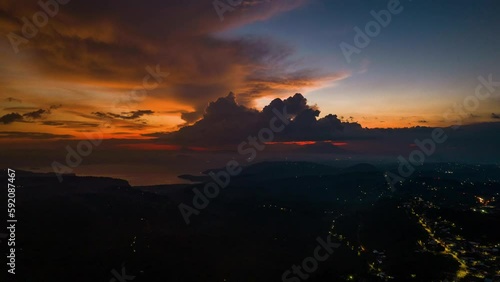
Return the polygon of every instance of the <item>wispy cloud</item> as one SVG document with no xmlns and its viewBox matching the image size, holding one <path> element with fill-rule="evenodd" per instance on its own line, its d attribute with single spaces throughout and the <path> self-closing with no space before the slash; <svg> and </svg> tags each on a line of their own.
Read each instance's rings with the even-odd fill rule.
<svg viewBox="0 0 500 282">
<path fill-rule="evenodd" d="M 0 131 L 0 138 L 5 139 L 16 139 L 20 138 L 29 139 L 50 139 L 59 138 L 63 139 L 70 138 L 74 137 L 74 136 L 66 134 L 56 134 L 37 132 L 26 132 L 6 131 Z"/>
<path fill-rule="evenodd" d="M 92 114 L 100 118 L 112 118 L 128 120 L 133 120 L 138 119 L 145 115 L 150 115 L 154 114 L 154 111 L 150 110 L 136 110 L 138 111 L 123 112 L 120 114 L 116 114 L 108 112 L 108 113 L 97 112 L 93 112 Z"/>
<path fill-rule="evenodd" d="M 295 59 L 296 51 L 287 44 L 263 37 L 221 38 L 215 34 L 269 18 L 305 5 L 303 0 L 277 1 L 246 1 L 242 7 L 229 14 L 222 25 L 211 6 L 211 1 L 200 1 L 191 3 L 151 0 L 139 4 L 128 2 L 110 5 L 110 0 L 101 1 L 91 0 L 84 3 L 77 1 L 63 7 L 64 11 L 50 21 L 29 44 L 23 54 L 30 55 L 30 60 L 19 63 L 20 58 L 13 59 L 0 55 L 16 72 L 7 80 L 0 78 L 0 83 L 12 93 L 29 93 L 29 99 L 32 104 L 50 103 L 57 104 L 62 100 L 67 111 L 64 120 L 71 119 L 70 110 L 81 111 L 81 107 L 105 109 L 93 112 L 101 116 L 122 120 L 137 120 L 153 113 L 143 112 L 116 112 L 123 109 L 109 109 L 113 100 L 134 88 L 136 82 L 144 76 L 144 66 L 154 63 L 171 72 L 168 82 L 151 92 L 150 97 L 137 107 L 146 107 L 169 123 L 166 127 L 170 128 L 174 125 L 194 122 L 202 116 L 207 103 L 230 91 L 237 93 L 239 102 L 250 107 L 260 97 L 284 97 L 289 94 L 324 85 L 345 78 L 345 73 L 330 73 L 308 67 Z M 36 11 L 31 6 L 14 2 L 6 6 L 0 6 L 8 16 L 9 25 L 0 25 L 1 32 L 10 32 L 20 27 L 21 18 Z M 159 102 L 168 106 L 177 114 L 164 114 Z M 64 93 L 59 100 L 48 96 L 47 92 Z M 38 112 L 27 116 L 36 119 L 47 113 Z M 31 84 L 37 84 L 37 89 L 27 88 Z M 155 126 L 164 125 L 157 119 Z M 113 6 L 113 13 L 109 13 L 109 6 Z"/>
</svg>

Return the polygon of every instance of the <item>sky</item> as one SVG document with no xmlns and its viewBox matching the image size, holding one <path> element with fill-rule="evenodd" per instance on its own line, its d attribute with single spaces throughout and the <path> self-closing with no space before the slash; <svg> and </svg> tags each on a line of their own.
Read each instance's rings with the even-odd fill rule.
<svg viewBox="0 0 500 282">
<path fill-rule="evenodd" d="M 277 0 L 273 1 L 245 0 L 231 8 L 226 1 L 189 0 L 147 1 L 47 0 L 44 8 L 36 1 L 0 1 L 0 143 L 22 151 L 28 146 L 41 149 L 65 147 L 57 145 L 87 138 L 89 134 L 98 132 L 118 150 L 189 150 L 193 151 L 222 149 L 252 132 L 238 130 L 241 125 L 219 125 L 229 117 L 220 118 L 228 108 L 235 119 L 244 123 L 249 115 L 255 118 L 265 116 L 264 109 L 278 99 L 305 105 L 301 114 L 315 121 L 299 130 L 302 134 L 285 134 L 281 142 L 310 141 L 336 141 L 387 128 L 449 127 L 457 123 L 457 119 L 447 119 L 442 116 L 455 104 L 474 94 L 481 76 L 496 81 L 500 80 L 500 38 L 498 34 L 500 2 L 491 0 L 467 1 L 394 1 Z M 459 118 L 463 125 L 499 122 L 500 97 L 493 95 L 472 111 Z M 374 13 L 389 13 L 391 17 L 363 47 L 355 44 L 357 27 L 366 33 L 366 26 L 374 20 Z M 215 128 L 239 134 L 220 133 L 225 137 L 203 136 Z M 329 122 L 329 136 L 313 134 Z M 347 57 L 341 47 L 347 44 L 358 50 Z M 339 137 L 332 132 L 345 129 L 352 134 Z M 209 115 L 210 104 L 221 113 Z M 205 142 L 192 142 L 194 136 Z M 259 127 L 257 122 L 247 128 Z"/>
</svg>

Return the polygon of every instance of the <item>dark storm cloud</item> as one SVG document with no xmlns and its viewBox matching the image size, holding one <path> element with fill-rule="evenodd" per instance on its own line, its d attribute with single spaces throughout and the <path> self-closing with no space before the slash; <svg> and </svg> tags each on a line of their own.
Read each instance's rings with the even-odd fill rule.
<svg viewBox="0 0 500 282">
<path fill-rule="evenodd" d="M 281 112 L 285 112 L 291 117 L 290 122 L 282 133 L 277 136 L 275 140 L 282 141 L 315 140 L 330 140 L 345 127 L 362 129 L 358 124 L 341 122 L 336 115 L 328 115 L 322 118 L 318 118 L 320 111 L 314 106 L 308 105 L 306 100 L 300 93 L 283 100 L 278 97 L 260 111 L 238 104 L 234 94 L 230 93 L 227 97 L 220 98 L 208 105 L 202 119 L 190 126 L 186 126 L 175 132 L 164 134 L 154 134 L 149 136 L 158 137 L 164 142 L 178 145 L 211 146 L 237 144 L 245 140 L 251 135 L 255 135 L 261 128 L 268 127 L 270 119 L 275 116 L 274 109 Z"/>
<path fill-rule="evenodd" d="M 181 118 L 186 121 L 187 124 L 191 124 L 197 121 L 202 118 L 203 114 L 199 112 L 195 111 L 196 112 L 189 112 L 183 113 L 181 114 Z"/>
<path fill-rule="evenodd" d="M 205 147 L 219 150 L 234 149 L 243 141 L 247 141 L 249 136 L 256 136 L 260 129 L 268 127 L 270 119 L 274 116 L 273 109 L 282 112 L 284 108 L 290 116 L 289 123 L 282 132 L 275 135 L 274 142 L 268 152 L 270 154 L 288 144 L 303 144 L 297 152 L 319 154 L 347 154 L 351 156 L 371 155 L 376 156 L 393 156 L 409 154 L 414 148 L 415 140 L 425 140 L 431 138 L 435 128 L 422 126 L 403 128 L 371 129 L 363 128 L 356 122 L 342 122 L 336 115 L 330 114 L 320 118 L 320 112 L 317 106 L 307 105 L 307 101 L 300 93 L 285 99 L 275 99 L 260 111 L 238 104 L 235 95 L 231 93 L 227 96 L 210 103 L 206 109 L 202 119 L 192 125 L 183 127 L 177 131 L 168 133 L 160 132 L 144 135 L 148 137 L 157 137 L 150 142 L 173 145 Z M 450 127 L 443 129 L 449 137 L 445 143 L 440 145 L 439 153 L 431 157 L 438 160 L 455 156 L 457 148 L 474 148 L 468 150 L 477 154 L 485 153 L 475 143 L 479 144 L 483 148 L 494 148 L 499 143 L 497 131 L 500 123 L 487 123 L 463 126 L 458 131 Z M 339 147 L 334 142 L 344 142 L 345 146 Z M 466 157 L 471 158 L 472 153 Z"/>
</svg>

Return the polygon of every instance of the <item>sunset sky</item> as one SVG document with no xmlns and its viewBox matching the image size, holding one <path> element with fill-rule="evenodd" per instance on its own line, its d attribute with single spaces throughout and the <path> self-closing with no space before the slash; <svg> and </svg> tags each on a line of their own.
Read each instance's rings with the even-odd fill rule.
<svg viewBox="0 0 500 282">
<path fill-rule="evenodd" d="M 398 4 L 401 9 L 370 43 L 347 61 L 340 47 L 342 41 L 354 46 L 355 26 L 363 29 L 374 18 L 369 12 L 387 9 L 389 1 L 355 1 L 307 0 L 246 1 L 225 12 L 221 21 L 212 0 L 132 1 L 72 0 L 65 4 L 58 4 L 58 10 L 40 27 L 35 35 L 12 44 L 13 38 L 26 37 L 23 18 L 33 22 L 33 15 L 43 9 L 34 1 L 14 1 L 0 0 L 0 30 L 3 36 L 0 42 L 0 139 L 15 146 L 65 139 L 85 139 L 88 132 L 103 131 L 105 138 L 138 140 L 147 139 L 178 131 L 181 127 L 192 125 L 206 114 L 207 105 L 232 92 L 239 106 L 260 111 L 275 98 L 285 99 L 301 92 L 311 109 L 319 110 L 318 120 L 332 113 L 345 122 L 358 123 L 364 128 L 396 128 L 422 126 L 449 126 L 454 123 L 442 118 L 445 112 L 474 92 L 478 84 L 478 77 L 492 75 L 494 81 L 500 80 L 500 37 L 497 32 L 500 22 L 498 1 L 402 1 Z M 500 101 L 498 94 L 461 120 L 464 124 L 499 121 Z M 131 98 L 131 91 L 141 88 L 145 79 L 150 87 L 140 98 Z M 159 149 L 171 149 L 176 145 L 167 141 Z M 148 75 L 155 71 L 160 73 L 157 80 Z M 102 126 L 109 120 L 113 127 Z"/>
</svg>

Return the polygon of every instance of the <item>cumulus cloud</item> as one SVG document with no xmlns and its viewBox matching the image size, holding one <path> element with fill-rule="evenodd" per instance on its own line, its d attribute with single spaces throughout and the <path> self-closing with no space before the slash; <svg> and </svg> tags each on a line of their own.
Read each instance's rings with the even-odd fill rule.
<svg viewBox="0 0 500 282">
<path fill-rule="evenodd" d="M 38 35 L 29 42 L 29 47 L 22 50 L 31 57 L 30 62 L 35 70 L 49 78 L 92 85 L 104 85 L 118 88 L 135 83 L 146 74 L 144 68 L 148 65 L 160 65 L 164 72 L 172 70 L 167 83 L 163 83 L 150 93 L 151 97 L 168 102 L 175 102 L 185 113 L 180 116 L 190 125 L 203 115 L 207 103 L 232 90 L 238 93 L 238 103 L 251 107 L 255 100 L 262 97 L 280 97 L 340 80 L 348 76 L 346 72 L 333 73 L 305 65 L 291 46 L 270 38 L 255 36 L 234 37 L 230 38 L 217 36 L 220 32 L 258 21 L 265 20 L 303 5 L 307 1 L 301 0 L 273 1 L 246 1 L 235 10 L 227 13 L 223 25 L 213 7 L 212 1 L 204 0 L 194 2 L 147 0 L 139 4 L 134 1 L 123 1 L 118 5 L 110 0 L 91 0 L 84 2 L 74 2 L 61 8 L 65 11 L 50 20 L 47 27 L 40 30 Z M 0 26 L 0 30 L 6 34 L 13 31 L 22 18 L 35 12 L 31 6 L 14 1 L 5 7 L 0 5 L 12 24 L 7 28 Z M 99 101 L 88 101 L 98 105 Z"/>
<path fill-rule="evenodd" d="M 185 126 L 177 131 L 165 134 L 156 134 L 151 136 L 159 137 L 163 142 L 181 145 L 204 146 L 213 146 L 233 144 L 238 144 L 245 140 L 251 135 L 255 135 L 261 128 L 268 127 L 270 119 L 275 115 L 274 110 L 287 113 L 290 118 L 289 122 L 284 131 L 276 137 L 276 141 L 326 140 L 334 138 L 336 133 L 342 131 L 345 127 L 362 129 L 358 124 L 341 122 L 336 115 L 328 115 L 319 119 L 320 112 L 316 107 L 307 104 L 307 100 L 301 93 L 284 99 L 276 98 L 260 111 L 238 104 L 235 94 L 231 93 L 227 96 L 220 98 L 208 105 L 202 119 L 191 125 Z"/>
<path fill-rule="evenodd" d="M 199 112 L 195 111 L 193 112 L 189 112 L 181 113 L 181 117 L 187 124 L 191 124 L 197 121 L 202 118 L 203 114 Z"/>
</svg>

